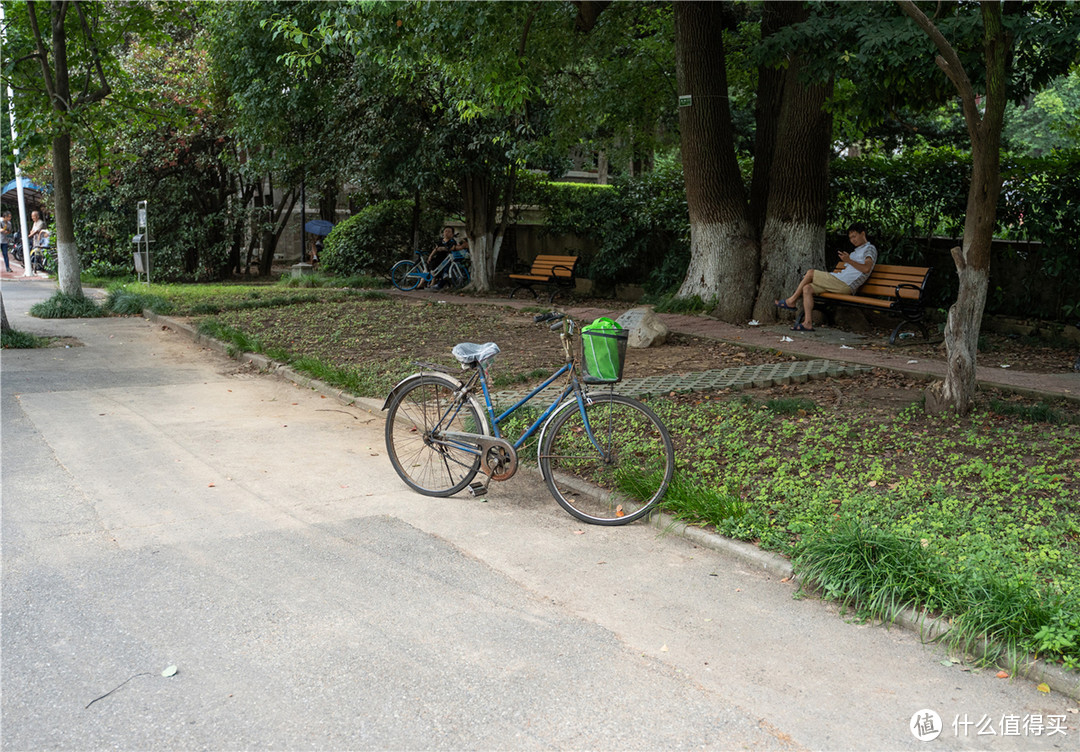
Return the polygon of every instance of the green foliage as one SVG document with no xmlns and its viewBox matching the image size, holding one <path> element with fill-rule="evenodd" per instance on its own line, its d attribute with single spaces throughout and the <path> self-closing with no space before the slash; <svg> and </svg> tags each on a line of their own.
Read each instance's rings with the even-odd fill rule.
<svg viewBox="0 0 1080 752">
<path fill-rule="evenodd" d="M 906 608 L 935 612 L 950 619 L 949 642 L 967 652 L 983 641 L 989 641 L 985 662 L 1004 660 L 1015 665 L 1032 651 L 1074 666 L 1080 661 L 1077 639 L 1080 635 L 1080 601 L 1067 601 L 1062 595 L 1037 584 L 1022 584 L 988 572 L 950 569 L 927 541 L 910 538 L 848 519 L 825 531 L 811 535 L 799 549 L 793 563 L 804 584 L 821 586 L 826 598 L 838 600 L 860 618 L 892 621 Z"/>
<path fill-rule="evenodd" d="M 403 200 L 381 202 L 367 207 L 334 227 L 325 242 L 321 261 L 326 272 L 341 276 L 364 274 L 371 275 L 386 275 L 394 262 L 410 256 L 412 248 L 412 202 Z M 428 212 L 421 222 L 421 250 L 428 250 L 437 238 L 440 218 Z"/>
<path fill-rule="evenodd" d="M 655 171 L 638 177 L 619 179 L 612 187 L 563 183 L 538 183 L 534 195 L 526 199 L 542 205 L 548 212 L 546 227 L 551 233 L 572 233 L 596 242 L 598 249 L 584 273 L 600 286 L 608 286 L 618 283 L 645 283 L 649 291 L 658 292 L 681 284 L 689 258 L 689 221 L 681 166 L 672 159 L 660 163 Z"/>
<path fill-rule="evenodd" d="M 828 225 L 840 231 L 852 217 L 862 218 L 871 225 L 873 240 L 881 251 L 880 262 L 929 265 L 924 240 L 932 236 L 962 237 L 971 165 L 970 154 L 948 148 L 909 151 L 901 155 L 835 159 L 830 168 L 831 195 L 828 207 Z M 1025 273 L 1022 295 L 992 295 L 996 286 L 1012 280 L 996 280 L 992 264 L 990 311 L 1003 314 L 1036 315 L 1057 319 L 1065 315 L 1064 307 L 1080 298 L 1080 256 L 1076 252 L 1076 238 L 1080 236 L 1080 206 L 1071 197 L 1080 194 L 1080 150 L 1039 157 L 1002 156 L 1003 189 L 998 203 L 996 237 L 1042 242 L 1038 253 L 1019 257 L 1020 251 L 1010 251 Z M 930 304 L 945 308 L 956 298 L 957 282 L 950 269 L 941 269 L 932 279 Z M 1042 302 L 1051 280 L 1059 291 L 1052 308 Z"/>
<path fill-rule="evenodd" d="M 1041 422 L 1053 424 L 1061 424 L 1070 422 L 1069 415 L 1064 411 L 1042 400 L 1035 405 L 1018 404 L 1011 402 L 999 400 L 992 400 L 989 407 L 992 413 L 1031 422 Z"/>
<path fill-rule="evenodd" d="M 691 503 L 668 498 L 665 508 L 685 519 L 715 525 L 719 532 L 799 557 L 828 564 L 818 580 L 860 609 L 873 605 L 875 616 L 886 618 L 897 609 L 911 605 L 969 615 L 955 637 L 987 634 L 1015 650 L 1034 648 L 1034 636 L 1059 610 L 1068 624 L 1080 610 L 1080 500 L 1072 467 L 1080 437 L 1076 425 L 1005 421 L 994 413 L 932 419 L 913 406 L 889 421 L 873 415 L 859 421 L 821 409 L 782 415 L 753 400 L 725 401 L 707 400 L 695 405 L 658 400 L 651 403 L 670 430 L 683 465 L 694 468 L 694 483 L 742 500 L 747 508 L 740 518 L 714 517 Z M 1080 660 L 1080 653 L 1061 651 L 1057 660 Z"/>
<path fill-rule="evenodd" d="M 104 308 L 118 315 L 141 315 L 147 309 L 159 314 L 167 314 L 173 310 L 173 305 L 166 299 L 160 296 L 130 291 L 122 286 L 116 286 L 109 290 Z"/>
<path fill-rule="evenodd" d="M 57 292 L 51 298 L 33 305 L 30 309 L 30 315 L 40 318 L 91 318 L 107 316 L 108 312 L 91 299 L 83 296 L 71 296 L 61 292 Z"/>
<path fill-rule="evenodd" d="M 10 329 L 0 334 L 0 348 L 7 349 L 25 349 L 47 347 L 50 340 L 32 334 L 13 329 Z"/>
</svg>

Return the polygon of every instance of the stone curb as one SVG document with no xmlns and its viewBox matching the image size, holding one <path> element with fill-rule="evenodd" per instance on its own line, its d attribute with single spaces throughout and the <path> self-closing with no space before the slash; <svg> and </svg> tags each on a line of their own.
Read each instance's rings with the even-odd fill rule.
<svg viewBox="0 0 1080 752">
<path fill-rule="evenodd" d="M 338 400 L 347 406 L 354 406 L 378 418 L 383 418 L 382 400 L 356 397 L 259 354 L 243 352 L 231 355 L 229 345 L 200 333 L 192 326 L 155 313 L 148 309 L 143 312 L 144 318 L 184 333 L 197 343 L 240 361 L 250 363 L 261 370 Z M 751 544 L 724 537 L 678 520 L 666 513 L 653 514 L 648 522 L 663 533 L 676 535 L 702 547 L 735 557 L 751 567 L 801 584 L 801 579 L 795 574 L 791 562 L 780 555 L 765 551 Z M 1080 702 L 1080 673 L 1033 658 L 1029 663 L 1017 667 L 1014 675 L 1035 682 L 1046 683 L 1052 690 Z M 892 623 L 915 632 L 923 643 L 933 642 L 943 637 L 950 629 L 946 620 L 929 618 L 912 609 L 904 609 Z M 977 658 L 986 655 L 986 643 L 977 645 Z"/>
</svg>

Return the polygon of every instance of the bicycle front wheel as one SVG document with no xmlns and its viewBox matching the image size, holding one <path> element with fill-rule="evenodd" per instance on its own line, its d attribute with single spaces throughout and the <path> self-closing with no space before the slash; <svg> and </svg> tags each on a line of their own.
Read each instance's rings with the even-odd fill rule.
<svg viewBox="0 0 1080 752">
<path fill-rule="evenodd" d="M 584 406 L 584 419 L 576 401 L 569 401 L 553 415 L 545 429 L 538 455 L 539 467 L 549 489 L 560 505 L 575 518 L 591 524 L 612 525 L 627 524 L 648 515 L 662 498 L 670 483 L 674 470 L 674 448 L 668 431 L 653 411 L 639 401 L 615 394 L 593 396 Z"/>
<path fill-rule="evenodd" d="M 393 285 L 400 290 L 405 291 L 413 290 L 419 285 L 422 280 L 422 273 L 421 266 L 418 261 L 403 260 L 395 263 L 391 270 L 391 280 Z"/>
<path fill-rule="evenodd" d="M 406 383 L 390 402 L 385 429 L 386 446 L 393 467 L 405 483 L 421 494 L 440 497 L 450 496 L 462 490 L 472 481 L 478 470 L 480 461 L 479 451 L 447 441 L 442 436 L 447 431 L 487 434 L 488 428 L 472 399 L 455 397 L 460 385 L 450 379 L 433 374 L 423 374 Z"/>
</svg>

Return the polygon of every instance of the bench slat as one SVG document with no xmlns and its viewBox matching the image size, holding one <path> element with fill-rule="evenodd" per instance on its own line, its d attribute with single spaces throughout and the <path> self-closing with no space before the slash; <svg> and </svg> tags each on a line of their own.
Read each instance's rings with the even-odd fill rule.
<svg viewBox="0 0 1080 752">
<path fill-rule="evenodd" d="M 542 254 L 536 257 L 528 274 L 513 274 L 509 275 L 511 279 L 536 282 L 547 282 L 552 281 L 556 278 L 569 279 L 573 277 L 578 257 L 551 255 Z"/>
</svg>

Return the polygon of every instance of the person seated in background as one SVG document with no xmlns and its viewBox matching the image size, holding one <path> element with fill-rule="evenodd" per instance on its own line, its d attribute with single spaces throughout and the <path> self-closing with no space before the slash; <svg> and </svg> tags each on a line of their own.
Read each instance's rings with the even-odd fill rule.
<svg viewBox="0 0 1080 752">
<path fill-rule="evenodd" d="M 428 270 L 433 274 L 431 285 L 432 289 L 439 289 L 442 285 L 442 278 L 434 276 L 437 268 L 453 250 L 464 250 L 468 248 L 467 240 L 459 242 L 455 237 L 453 228 L 446 225 L 443 229 L 441 238 L 429 254 L 427 261 Z"/>
<path fill-rule="evenodd" d="M 812 269 L 808 271 L 792 295 L 785 299 L 777 299 L 774 304 L 779 308 L 787 310 L 796 310 L 796 304 L 801 297 L 803 304 L 803 317 L 801 322 L 791 328 L 796 331 L 813 331 L 813 296 L 818 293 L 829 292 L 844 294 L 854 294 L 869 276 L 876 262 L 878 253 L 876 247 L 867 240 L 867 226 L 859 221 L 848 227 L 848 238 L 854 249 L 850 252 L 840 251 L 838 259 L 845 264 L 845 268 L 837 272 L 828 272 Z"/>
</svg>

